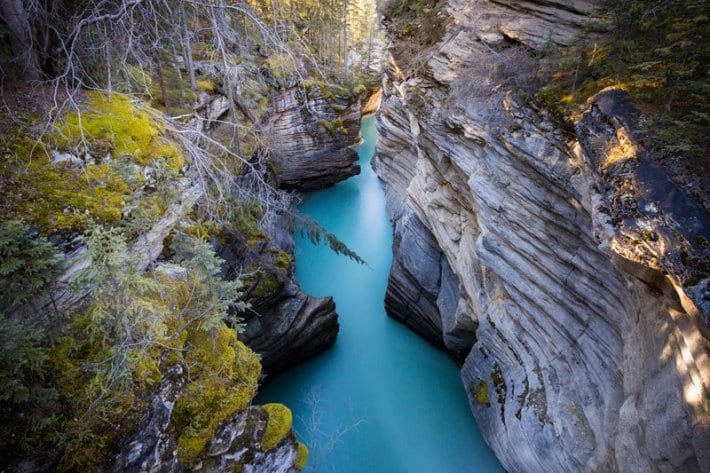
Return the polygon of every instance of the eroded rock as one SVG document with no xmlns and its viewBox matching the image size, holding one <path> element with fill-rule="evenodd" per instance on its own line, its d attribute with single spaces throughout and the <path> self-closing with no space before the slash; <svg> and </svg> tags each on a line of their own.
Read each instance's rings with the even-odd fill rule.
<svg viewBox="0 0 710 473">
<path fill-rule="evenodd" d="M 467 80 L 484 86 L 490 78 L 474 76 L 486 68 L 466 67 L 493 61 L 494 42 L 514 41 L 535 50 L 548 41 L 567 45 L 584 24 L 596 2 L 468 2 L 453 0 L 445 2 L 450 21 L 442 39 L 413 64 L 394 42 L 395 55 L 383 83 L 383 103 L 377 124 L 380 132 L 375 168 L 386 184 L 388 206 L 395 221 L 395 256 L 386 302 L 389 313 L 456 354 L 467 353 L 461 377 L 482 434 L 508 471 L 705 471 L 710 461 L 710 350 L 703 318 L 708 294 L 702 253 L 695 251 L 675 224 L 668 206 L 638 185 L 643 179 L 632 159 L 644 159 L 631 127 L 610 97 L 599 97 L 578 124 L 574 138 L 543 113 L 519 104 L 510 96 L 494 100 L 481 93 L 453 97 L 460 74 L 475 74 Z M 625 163 L 605 167 L 614 147 L 621 147 Z"/>
</svg>

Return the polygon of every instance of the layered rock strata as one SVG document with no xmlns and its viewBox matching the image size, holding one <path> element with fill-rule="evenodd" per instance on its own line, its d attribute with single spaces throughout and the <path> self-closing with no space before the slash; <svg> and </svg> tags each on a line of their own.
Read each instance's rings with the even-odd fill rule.
<svg viewBox="0 0 710 473">
<path fill-rule="evenodd" d="M 673 215 L 708 222 L 698 206 L 681 210 L 652 190 L 667 180 L 643 178 L 647 164 L 642 145 L 635 139 L 633 112 L 623 95 L 612 91 L 598 95 L 578 122 L 572 135 L 543 111 L 519 102 L 517 95 L 493 90 L 496 83 L 479 64 L 494 63 L 501 52 L 515 44 L 535 51 L 551 41 L 561 46 L 571 41 L 587 20 L 596 2 L 475 1 L 450 0 L 425 14 L 447 17 L 441 39 L 430 47 L 422 47 L 415 61 L 398 38 L 396 18 L 389 18 L 389 33 L 394 39 L 393 58 L 383 84 L 384 98 L 378 121 L 380 134 L 375 168 L 385 182 L 388 204 L 395 223 L 394 262 L 385 300 L 389 313 L 458 357 L 465 356 L 461 377 L 482 433 L 506 469 L 511 472 L 628 471 L 707 471 L 710 459 L 710 351 L 703 311 L 707 317 L 707 256 L 688 239 L 704 229 L 679 224 Z M 461 95 L 463 77 L 475 90 Z"/>
<path fill-rule="evenodd" d="M 301 87 L 293 87 L 278 94 L 273 100 L 273 112 L 266 125 L 270 148 L 275 158 L 280 184 L 283 188 L 304 191 L 318 190 L 360 173 L 357 154 L 350 146 L 355 144 L 359 136 L 361 110 L 359 98 L 348 98 L 333 96 L 330 101 L 314 90 L 308 94 Z"/>
</svg>

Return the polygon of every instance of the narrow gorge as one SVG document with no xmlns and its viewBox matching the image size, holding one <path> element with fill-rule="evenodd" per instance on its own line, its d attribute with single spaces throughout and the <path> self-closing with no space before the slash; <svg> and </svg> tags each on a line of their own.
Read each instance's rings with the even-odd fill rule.
<svg viewBox="0 0 710 473">
<path fill-rule="evenodd" d="M 121 0 L 0 0 L 0 454 L 0 472 L 240 472 L 245 473 L 688 472 L 710 472 L 710 113 L 707 0 Z"/>
</svg>

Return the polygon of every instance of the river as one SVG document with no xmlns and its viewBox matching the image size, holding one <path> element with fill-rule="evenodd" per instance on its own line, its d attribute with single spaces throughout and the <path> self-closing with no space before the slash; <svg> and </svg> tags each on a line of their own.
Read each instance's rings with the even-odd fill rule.
<svg viewBox="0 0 710 473">
<path fill-rule="evenodd" d="M 360 265 L 306 239 L 297 238 L 295 255 L 297 280 L 306 293 L 319 296 L 333 295 L 341 327 L 335 346 L 323 354 L 278 376 L 266 385 L 257 402 L 279 402 L 288 405 L 294 413 L 294 428 L 299 437 L 311 449 L 307 471 L 322 473 L 463 473 L 504 471 L 481 437 L 469 408 L 455 362 L 385 314 L 383 303 L 391 261 L 392 227 L 386 212 L 382 184 L 369 165 L 377 138 L 375 116 L 362 120 L 363 142 L 358 148 L 362 173 L 328 189 L 309 194 L 300 209 L 337 236 L 367 261 L 367 265 Z"/>
</svg>

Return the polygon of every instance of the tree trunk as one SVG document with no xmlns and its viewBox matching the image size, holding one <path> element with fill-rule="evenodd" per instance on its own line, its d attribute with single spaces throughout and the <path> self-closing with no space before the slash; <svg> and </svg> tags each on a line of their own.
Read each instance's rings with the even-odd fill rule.
<svg viewBox="0 0 710 473">
<path fill-rule="evenodd" d="M 23 0 L 0 0 L 0 17 L 7 25 L 10 32 L 10 40 L 15 62 L 21 70 L 22 76 L 25 80 L 38 80 L 41 76 L 41 71 L 36 51 L 33 47 L 35 42 L 32 36 L 32 29 Z"/>
<path fill-rule="evenodd" d="M 156 70 L 156 74 L 158 78 L 159 84 L 164 105 L 168 114 L 170 113 L 171 106 L 167 91 L 163 73 L 162 68 L 160 57 L 160 53 L 156 52 L 154 55 L 154 65 Z"/>
<path fill-rule="evenodd" d="M 181 20 L 182 24 L 183 44 L 186 65 L 190 83 L 190 87 L 192 91 L 196 91 L 196 83 L 194 66 L 191 49 L 191 45 L 187 22 L 187 17 L 184 4 L 181 1 L 180 8 Z"/>
</svg>

